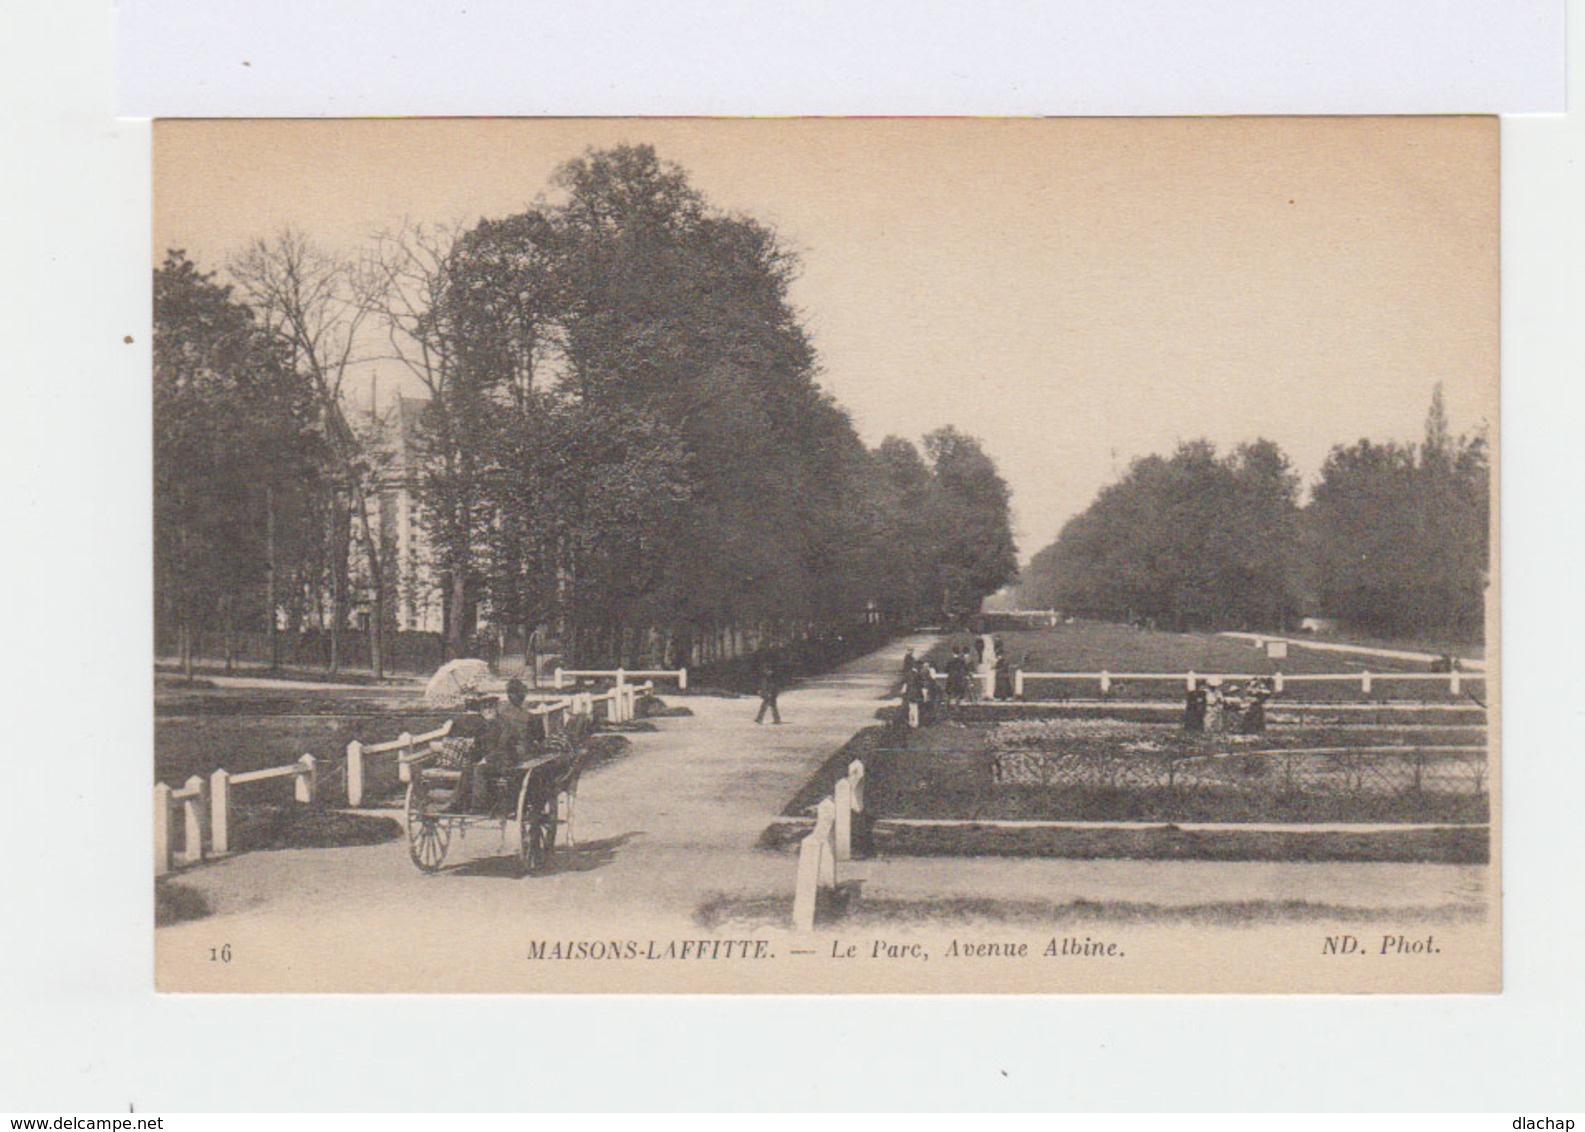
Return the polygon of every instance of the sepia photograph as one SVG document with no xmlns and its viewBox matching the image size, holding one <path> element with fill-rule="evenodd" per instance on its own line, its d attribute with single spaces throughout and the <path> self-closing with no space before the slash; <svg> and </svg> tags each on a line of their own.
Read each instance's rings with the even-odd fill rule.
<svg viewBox="0 0 1585 1132">
<path fill-rule="evenodd" d="M 1498 590 L 1499 121 L 1469 117 L 158 120 L 153 126 L 153 872 L 155 987 L 168 993 L 1469 993 L 1501 990 Z"/>
</svg>

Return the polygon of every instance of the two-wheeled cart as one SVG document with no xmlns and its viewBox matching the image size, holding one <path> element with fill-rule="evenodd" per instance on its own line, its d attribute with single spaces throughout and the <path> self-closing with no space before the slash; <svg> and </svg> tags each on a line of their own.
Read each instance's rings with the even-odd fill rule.
<svg viewBox="0 0 1585 1132">
<path fill-rule="evenodd" d="M 413 761 L 405 806 L 408 843 L 412 861 L 422 872 L 436 873 L 445 862 L 454 832 L 463 834 L 470 827 L 496 825 L 504 840 L 508 826 L 515 826 L 518 837 L 518 863 L 523 874 L 543 872 L 553 860 L 561 801 L 575 792 L 583 753 L 581 748 L 551 750 L 511 767 L 495 769 L 485 764 L 457 767 L 432 766 Z"/>
</svg>

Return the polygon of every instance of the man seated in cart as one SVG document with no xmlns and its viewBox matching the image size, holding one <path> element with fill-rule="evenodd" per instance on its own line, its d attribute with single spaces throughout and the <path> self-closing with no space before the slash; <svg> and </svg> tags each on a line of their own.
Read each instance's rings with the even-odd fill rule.
<svg viewBox="0 0 1585 1132">
<path fill-rule="evenodd" d="M 492 700 L 486 716 L 486 728 L 474 753 L 472 809 L 485 812 L 504 799 L 515 769 L 529 759 L 531 745 L 530 730 L 536 722 L 525 706 L 527 687 L 521 680 L 514 678 L 507 683 L 505 704 Z"/>
</svg>

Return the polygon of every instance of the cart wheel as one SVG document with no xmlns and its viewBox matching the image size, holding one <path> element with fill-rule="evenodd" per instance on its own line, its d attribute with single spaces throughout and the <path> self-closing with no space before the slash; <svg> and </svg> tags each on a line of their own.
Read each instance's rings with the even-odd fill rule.
<svg viewBox="0 0 1585 1132">
<path fill-rule="evenodd" d="M 450 829 L 442 818 L 424 813 L 425 793 L 419 780 L 417 776 L 409 785 L 406 798 L 406 817 L 410 856 L 416 866 L 423 872 L 434 873 L 442 866 L 449 848 Z"/>
<path fill-rule="evenodd" d="M 556 826 L 555 814 L 527 801 L 525 785 L 524 796 L 520 798 L 519 811 L 520 855 L 520 868 L 525 875 L 541 872 L 549 865 L 553 857 Z"/>
</svg>

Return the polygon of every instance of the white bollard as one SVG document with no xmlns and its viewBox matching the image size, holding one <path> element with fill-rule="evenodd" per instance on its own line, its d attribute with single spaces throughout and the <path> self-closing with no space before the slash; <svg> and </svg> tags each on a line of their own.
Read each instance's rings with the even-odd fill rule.
<svg viewBox="0 0 1585 1132">
<path fill-rule="evenodd" d="M 846 777 L 836 780 L 833 794 L 834 812 L 834 858 L 839 861 L 848 861 L 852 859 L 852 785 Z"/>
<path fill-rule="evenodd" d="M 855 812 L 864 812 L 865 776 L 865 769 L 863 763 L 857 759 L 850 763 L 848 770 L 848 778 L 852 785 L 852 804 Z"/>
<path fill-rule="evenodd" d="M 820 861 L 820 882 L 827 887 L 835 888 L 837 884 L 835 864 L 835 802 L 829 797 L 820 802 L 817 808 L 815 835 L 821 844 L 822 850 Z"/>
<path fill-rule="evenodd" d="M 182 861 L 189 865 L 202 861 L 204 854 L 205 828 L 207 821 L 207 785 L 201 777 L 194 775 L 188 779 L 183 789 L 184 838 L 185 842 Z"/>
<path fill-rule="evenodd" d="M 222 768 L 215 771 L 210 777 L 211 831 L 211 851 L 217 855 L 229 852 L 229 814 L 230 774 Z"/>
<path fill-rule="evenodd" d="M 793 920 L 795 931 L 806 932 L 813 929 L 818 895 L 819 860 L 822 855 L 822 846 L 816 835 L 810 834 L 800 843 L 793 910 Z"/>
<path fill-rule="evenodd" d="M 354 740 L 348 743 L 346 756 L 347 774 L 347 799 L 349 807 L 357 807 L 361 805 L 364 787 L 363 747 L 360 741 Z"/>
<path fill-rule="evenodd" d="M 153 806 L 155 873 L 157 877 L 170 871 L 173 863 L 170 842 L 170 831 L 172 800 L 172 791 L 170 786 L 164 783 L 156 783 L 153 790 Z"/>
<path fill-rule="evenodd" d="M 316 790 L 316 760 L 312 754 L 304 754 L 298 761 L 298 773 L 294 776 L 295 800 L 300 803 L 308 804 L 314 802 Z"/>
</svg>

